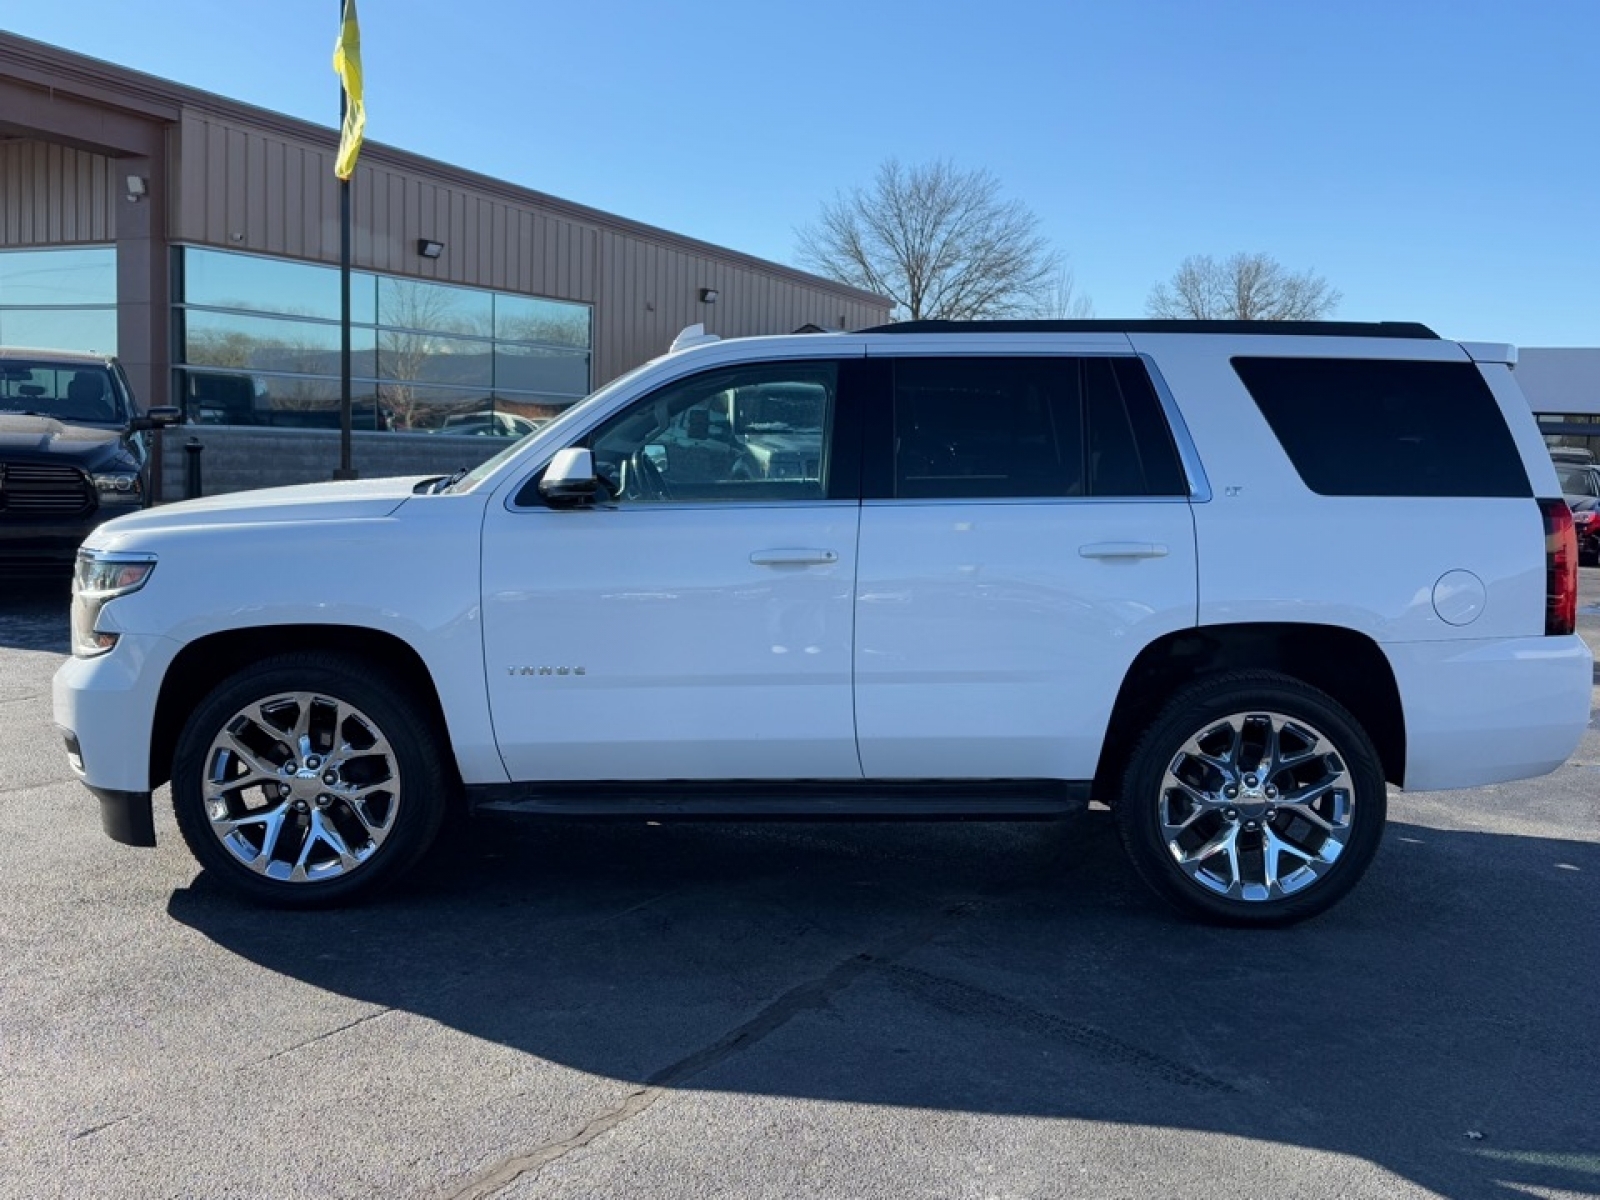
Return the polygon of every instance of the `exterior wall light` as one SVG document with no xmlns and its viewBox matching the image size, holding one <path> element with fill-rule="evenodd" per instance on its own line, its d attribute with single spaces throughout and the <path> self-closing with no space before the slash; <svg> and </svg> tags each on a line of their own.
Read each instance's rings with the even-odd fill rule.
<svg viewBox="0 0 1600 1200">
<path fill-rule="evenodd" d="M 420 238 L 417 242 L 417 253 L 424 258 L 437 259 L 441 256 L 444 249 L 444 243 Z"/>
<path fill-rule="evenodd" d="M 713 288 L 701 288 L 699 291 L 699 297 L 701 302 L 707 304 L 713 304 L 718 301 L 720 294 L 718 290 Z"/>
<path fill-rule="evenodd" d="M 143 177 L 136 174 L 128 174 L 125 179 L 126 193 L 130 202 L 137 202 L 148 194 L 148 181 Z"/>
</svg>

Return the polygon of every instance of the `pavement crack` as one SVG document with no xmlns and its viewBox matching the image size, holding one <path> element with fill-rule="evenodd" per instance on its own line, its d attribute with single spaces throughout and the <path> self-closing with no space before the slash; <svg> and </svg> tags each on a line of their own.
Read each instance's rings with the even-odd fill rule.
<svg viewBox="0 0 1600 1200">
<path fill-rule="evenodd" d="M 643 1087 L 630 1093 L 619 1105 L 591 1119 L 578 1133 L 500 1162 L 444 1196 L 443 1200 L 484 1200 L 524 1177 L 534 1173 L 645 1112 L 670 1090 L 755 1045 L 789 1023 L 798 1013 L 825 1009 L 834 997 L 871 969 L 883 967 L 933 938 L 949 919 L 966 916 L 984 901 L 975 900 L 954 904 L 885 940 L 871 951 L 850 956 L 823 975 L 790 988 L 750 1018 L 710 1044 L 683 1057 L 648 1076 Z"/>
<path fill-rule="evenodd" d="M 994 992 L 943 976 L 898 964 L 885 964 L 883 970 L 890 983 L 937 1009 L 953 1015 L 979 1019 L 987 1025 L 1062 1041 L 1103 1061 L 1179 1086 L 1214 1092 L 1237 1093 L 1239 1088 L 1217 1077 L 1119 1039 L 1089 1023 L 1067 1019 Z"/>
<path fill-rule="evenodd" d="M 325 1040 L 393 1012 L 393 1008 L 385 1007 L 375 1012 L 363 1015 L 333 1029 L 314 1035 L 294 1044 L 274 1052 L 250 1065 L 260 1066 L 301 1049 Z"/>
<path fill-rule="evenodd" d="M 89 1137 L 111 1127 L 132 1119 L 133 1114 L 125 1114 L 83 1129 L 72 1135 L 71 1140 L 75 1141 Z"/>
</svg>

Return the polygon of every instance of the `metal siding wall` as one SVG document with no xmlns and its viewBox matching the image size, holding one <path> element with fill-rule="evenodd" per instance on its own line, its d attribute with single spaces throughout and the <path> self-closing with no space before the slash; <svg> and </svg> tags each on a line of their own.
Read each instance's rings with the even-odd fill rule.
<svg viewBox="0 0 1600 1200">
<path fill-rule="evenodd" d="M 888 309 L 821 282 L 814 286 L 638 234 L 569 219 L 533 203 L 519 204 L 475 190 L 392 169 L 380 163 L 359 165 L 352 193 L 356 268 L 595 304 L 593 383 L 597 385 L 662 352 L 683 327 L 699 322 L 721 336 L 787 333 L 805 324 L 855 328 L 888 320 Z M 285 135 L 190 112 L 183 117 L 177 201 L 172 233 L 174 240 L 331 263 L 338 261 L 337 191 L 331 168 L 332 150 Z M 439 260 L 425 260 L 414 252 L 417 239 L 443 241 L 446 250 Z M 709 286 L 721 294 L 716 305 L 701 304 L 698 291 Z"/>
<path fill-rule="evenodd" d="M 105 243 L 115 241 L 112 159 L 59 145 L 28 141 L 0 142 L 0 245 L 16 247 Z"/>
<path fill-rule="evenodd" d="M 604 282 L 604 303 L 597 309 L 594 384 L 601 384 L 667 349 L 672 339 L 686 326 L 703 322 L 708 332 L 727 337 L 788 333 L 810 323 L 826 328 L 860 328 L 888 321 L 888 304 L 875 304 L 821 282 L 812 287 L 709 255 L 701 255 L 603 229 L 595 241 L 600 263 L 596 276 Z M 706 305 L 698 297 L 702 287 L 719 291 L 718 303 Z"/>
</svg>

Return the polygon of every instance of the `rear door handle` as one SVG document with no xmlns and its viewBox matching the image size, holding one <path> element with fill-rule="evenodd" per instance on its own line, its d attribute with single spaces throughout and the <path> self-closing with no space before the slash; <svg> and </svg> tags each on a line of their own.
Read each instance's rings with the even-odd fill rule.
<svg viewBox="0 0 1600 1200">
<path fill-rule="evenodd" d="M 1078 551 L 1081 557 L 1108 559 L 1160 558 L 1169 555 L 1168 547 L 1162 544 L 1133 542 L 1106 542 L 1081 546 Z"/>
<path fill-rule="evenodd" d="M 793 549 L 774 549 L 754 552 L 750 556 L 750 563 L 757 565 L 777 566 L 800 565 L 823 565 L 838 562 L 838 556 L 835 551 L 823 549 L 795 548 Z"/>
</svg>

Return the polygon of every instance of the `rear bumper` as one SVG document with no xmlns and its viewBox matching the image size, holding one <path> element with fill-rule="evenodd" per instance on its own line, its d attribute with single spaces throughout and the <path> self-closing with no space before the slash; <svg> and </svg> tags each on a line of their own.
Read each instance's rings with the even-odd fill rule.
<svg viewBox="0 0 1600 1200">
<path fill-rule="evenodd" d="M 1464 788 L 1538 776 L 1557 769 L 1572 755 L 1589 724 L 1594 661 L 1583 639 L 1575 636 L 1388 644 L 1382 647 L 1393 667 L 1405 715 L 1407 755 L 1404 788 L 1419 791 Z"/>
</svg>

